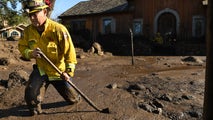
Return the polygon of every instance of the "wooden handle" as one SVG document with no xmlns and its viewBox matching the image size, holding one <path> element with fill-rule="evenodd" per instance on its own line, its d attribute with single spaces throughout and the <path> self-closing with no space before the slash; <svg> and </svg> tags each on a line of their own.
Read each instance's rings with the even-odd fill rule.
<svg viewBox="0 0 213 120">
<path fill-rule="evenodd" d="M 67 82 L 82 96 L 90 105 L 98 111 L 102 112 L 102 110 L 95 105 L 83 92 L 80 92 L 82 91 L 78 89 L 72 82 L 68 80 Z M 50 64 L 51 64 L 51 65 L 61 76 L 62 72 L 51 62 L 53 61 L 50 61 L 48 57 L 40 50 L 39 53 L 41 56 L 42 57 Z"/>
<path fill-rule="evenodd" d="M 53 67 L 61 76 L 62 72 L 49 60 L 48 57 L 41 51 L 39 52 L 42 57 L 50 64 L 51 64 L 52 68 Z"/>
</svg>

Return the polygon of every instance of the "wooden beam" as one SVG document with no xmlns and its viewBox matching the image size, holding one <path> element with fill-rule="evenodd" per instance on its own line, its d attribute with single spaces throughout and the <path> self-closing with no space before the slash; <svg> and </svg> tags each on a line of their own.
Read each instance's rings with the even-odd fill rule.
<svg viewBox="0 0 213 120">
<path fill-rule="evenodd" d="M 205 88 L 204 99 L 203 116 L 204 120 L 213 120 L 213 9 L 212 0 L 210 0 L 208 1 L 207 12 L 207 32 L 206 36 L 207 50 L 207 55 L 206 60 L 207 58 L 206 69 Z"/>
</svg>

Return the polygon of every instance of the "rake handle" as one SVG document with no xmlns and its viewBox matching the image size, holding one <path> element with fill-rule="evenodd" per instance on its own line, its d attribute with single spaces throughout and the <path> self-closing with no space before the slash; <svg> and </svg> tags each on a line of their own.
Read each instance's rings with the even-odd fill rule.
<svg viewBox="0 0 213 120">
<path fill-rule="evenodd" d="M 82 92 L 80 92 L 82 91 L 78 89 L 72 82 L 68 80 L 67 82 L 82 96 L 91 106 L 97 110 L 97 111 L 101 112 L 104 110 L 99 109 L 86 95 Z M 39 53 L 50 65 L 51 63 L 51 65 L 61 76 L 62 72 L 62 71 L 59 70 L 52 62 L 53 61 L 50 61 L 48 57 L 41 51 Z"/>
</svg>

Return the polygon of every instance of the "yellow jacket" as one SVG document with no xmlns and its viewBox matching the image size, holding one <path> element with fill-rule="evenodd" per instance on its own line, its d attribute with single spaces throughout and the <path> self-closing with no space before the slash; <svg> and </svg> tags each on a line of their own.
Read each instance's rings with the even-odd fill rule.
<svg viewBox="0 0 213 120">
<path fill-rule="evenodd" d="M 76 55 L 75 49 L 70 35 L 67 30 L 63 25 L 49 19 L 47 19 L 45 23 L 45 28 L 44 32 L 40 35 L 34 26 L 30 25 L 24 30 L 24 33 L 18 44 L 18 48 L 22 55 L 25 59 L 31 59 L 30 56 L 34 48 L 40 48 L 43 53 L 62 71 L 67 71 L 72 77 L 74 74 L 75 64 L 77 64 Z M 47 74 L 50 80 L 60 79 L 60 76 L 54 68 L 42 58 L 36 58 L 36 63 L 39 69 L 41 75 Z"/>
</svg>

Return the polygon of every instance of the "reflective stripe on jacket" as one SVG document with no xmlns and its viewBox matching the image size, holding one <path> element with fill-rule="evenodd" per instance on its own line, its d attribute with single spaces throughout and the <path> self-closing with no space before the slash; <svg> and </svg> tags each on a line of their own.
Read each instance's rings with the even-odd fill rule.
<svg viewBox="0 0 213 120">
<path fill-rule="evenodd" d="M 40 48 L 45 55 L 62 71 L 66 71 L 66 68 L 70 68 L 74 71 L 71 72 L 74 72 L 75 66 L 76 63 L 77 65 L 76 54 L 75 49 L 70 35 L 65 27 L 61 24 L 49 19 L 47 19 L 45 24 L 45 28 L 44 32 L 40 35 L 34 26 L 30 25 L 24 30 L 24 33 L 18 44 L 18 48 L 22 55 L 25 59 L 30 59 L 30 55 L 34 48 Z M 47 74 L 49 78 L 59 78 L 59 75 L 60 76 L 52 66 L 43 59 L 41 58 L 36 58 L 36 64 L 38 65 L 40 73 L 43 74 Z"/>
</svg>

